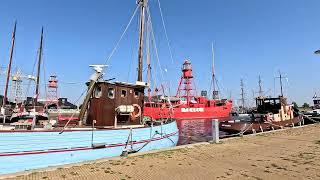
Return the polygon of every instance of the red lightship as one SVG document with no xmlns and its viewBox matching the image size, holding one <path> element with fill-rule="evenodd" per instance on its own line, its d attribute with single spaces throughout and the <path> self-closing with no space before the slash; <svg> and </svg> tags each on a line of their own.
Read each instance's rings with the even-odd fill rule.
<svg viewBox="0 0 320 180">
<path fill-rule="evenodd" d="M 182 67 L 182 74 L 177 91 L 176 96 L 174 97 L 162 97 L 155 101 L 151 101 L 151 97 L 149 97 L 149 101 L 145 102 L 144 109 L 145 115 L 151 117 L 152 119 L 156 119 L 170 117 L 178 119 L 200 119 L 219 118 L 228 117 L 231 111 L 232 107 L 232 100 L 222 99 L 216 98 L 217 91 L 213 90 L 213 99 L 208 99 L 206 96 L 206 92 L 202 92 L 200 97 L 195 95 L 195 89 L 193 89 L 192 82 L 193 78 L 191 62 L 187 60 L 185 60 Z M 171 109 L 167 107 L 172 107 Z"/>
</svg>

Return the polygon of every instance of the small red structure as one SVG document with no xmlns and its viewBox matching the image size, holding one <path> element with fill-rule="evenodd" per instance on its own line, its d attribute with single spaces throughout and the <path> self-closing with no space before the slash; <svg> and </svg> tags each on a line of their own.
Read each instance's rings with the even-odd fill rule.
<svg viewBox="0 0 320 180">
<path fill-rule="evenodd" d="M 225 99 L 207 99 L 205 93 L 198 97 L 195 90 L 192 85 L 193 80 L 193 76 L 191 63 L 189 60 L 185 60 L 182 67 L 182 75 L 178 87 L 177 92 L 175 97 L 167 97 L 159 98 L 158 101 L 150 101 L 144 103 L 144 115 L 149 116 L 153 119 L 166 118 L 170 117 L 178 119 L 198 119 L 215 118 L 219 118 L 228 117 L 230 114 L 232 106 L 232 101 Z"/>
<path fill-rule="evenodd" d="M 50 106 L 55 106 L 55 108 L 58 108 L 59 104 L 58 106 L 58 80 L 56 75 L 51 75 L 48 82 L 47 89 L 48 87 L 47 93 L 45 106 L 48 108 Z"/>
<path fill-rule="evenodd" d="M 184 100 L 185 100 L 187 105 L 190 105 L 190 101 L 193 97 L 194 99 L 194 94 L 191 92 L 195 89 L 192 88 L 192 81 L 193 77 L 192 70 L 191 62 L 187 60 L 185 60 L 182 67 L 182 74 L 177 91 L 176 97 L 180 97 Z"/>
</svg>

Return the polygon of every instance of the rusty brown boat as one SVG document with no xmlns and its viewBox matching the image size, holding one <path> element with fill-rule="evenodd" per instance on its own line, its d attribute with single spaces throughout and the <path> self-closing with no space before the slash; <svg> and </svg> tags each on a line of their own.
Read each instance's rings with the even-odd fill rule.
<svg viewBox="0 0 320 180">
<path fill-rule="evenodd" d="M 238 133 L 242 134 L 260 132 L 277 129 L 281 129 L 285 127 L 295 126 L 302 122 L 303 119 L 301 115 L 294 110 L 293 105 L 289 105 L 287 102 L 287 99 L 281 96 L 275 98 L 257 97 L 256 100 L 257 110 L 251 114 L 251 117 L 247 120 L 234 120 L 224 121 L 220 123 L 220 130 L 231 133 Z"/>
</svg>

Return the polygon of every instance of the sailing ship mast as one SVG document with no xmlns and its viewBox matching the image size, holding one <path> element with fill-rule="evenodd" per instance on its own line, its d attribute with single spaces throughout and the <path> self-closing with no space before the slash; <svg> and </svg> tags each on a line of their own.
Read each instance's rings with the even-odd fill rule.
<svg viewBox="0 0 320 180">
<path fill-rule="evenodd" d="M 142 77 L 143 61 L 143 47 L 144 37 L 145 19 L 145 13 L 148 0 L 139 0 L 138 3 L 140 6 L 140 24 L 139 41 L 138 59 L 138 74 L 137 81 L 142 81 Z"/>
<path fill-rule="evenodd" d="M 40 44 L 38 56 L 38 61 L 37 74 L 36 87 L 35 96 L 34 105 L 37 105 L 38 98 L 39 94 L 39 90 L 40 78 L 40 71 L 42 58 L 43 44 L 43 26 L 41 32 Z"/>
<path fill-rule="evenodd" d="M 3 102 L 3 107 L 5 106 L 8 98 L 7 95 L 8 97 L 8 91 L 9 81 L 11 73 L 11 69 L 13 56 L 15 41 L 16 27 L 17 21 L 15 21 L 14 28 L 12 35 L 12 40 L 10 53 L 10 57 L 7 73 L 6 82 L 4 95 Z"/>
<path fill-rule="evenodd" d="M 144 35 L 145 17 L 145 13 L 147 5 L 148 0 L 140 0 L 137 2 L 140 7 L 141 13 L 140 18 L 140 24 L 139 41 L 138 60 L 138 74 L 137 81 L 142 81 L 143 57 L 143 47 Z M 103 68 L 107 66 L 108 65 L 90 65 L 95 71 L 95 73 L 91 76 L 90 81 L 90 82 L 86 96 L 84 99 L 79 115 L 80 122 L 83 119 L 88 106 L 89 101 L 95 85 L 98 80 L 102 75 Z"/>
</svg>

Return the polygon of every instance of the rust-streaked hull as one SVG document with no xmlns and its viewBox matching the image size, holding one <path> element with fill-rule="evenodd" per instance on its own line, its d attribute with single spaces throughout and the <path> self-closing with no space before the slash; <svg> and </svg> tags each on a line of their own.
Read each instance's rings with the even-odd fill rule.
<svg viewBox="0 0 320 180">
<path fill-rule="evenodd" d="M 280 129 L 284 127 L 287 127 L 295 125 L 302 121 L 302 117 L 300 116 L 299 116 L 292 119 L 283 121 L 273 122 L 253 121 L 241 121 L 237 122 L 233 121 L 224 121 L 220 123 L 220 130 L 231 133 L 250 133 L 257 132 L 266 131 L 274 129 Z"/>
</svg>

